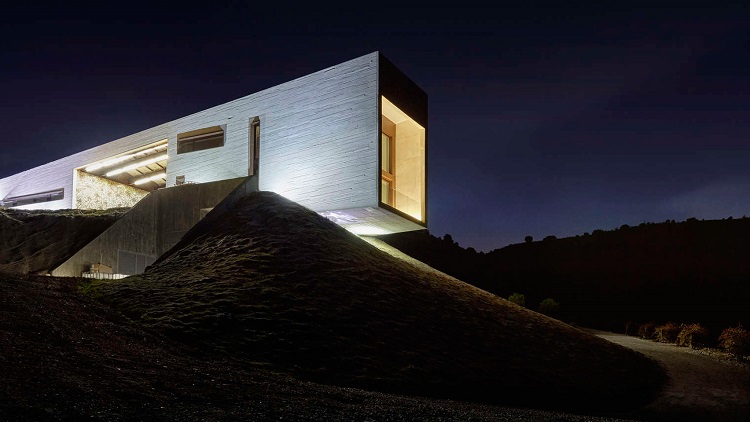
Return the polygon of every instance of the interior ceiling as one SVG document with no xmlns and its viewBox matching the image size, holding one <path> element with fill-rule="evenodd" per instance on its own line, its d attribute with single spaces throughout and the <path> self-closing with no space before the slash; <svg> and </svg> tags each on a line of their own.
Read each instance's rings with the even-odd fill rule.
<svg viewBox="0 0 750 422">
<path fill-rule="evenodd" d="M 166 175 L 135 185 L 137 181 L 166 172 L 168 158 L 167 153 L 167 139 L 159 142 L 104 159 L 86 166 L 80 170 L 90 174 L 105 178 L 140 189 L 151 191 L 166 186 Z"/>
</svg>

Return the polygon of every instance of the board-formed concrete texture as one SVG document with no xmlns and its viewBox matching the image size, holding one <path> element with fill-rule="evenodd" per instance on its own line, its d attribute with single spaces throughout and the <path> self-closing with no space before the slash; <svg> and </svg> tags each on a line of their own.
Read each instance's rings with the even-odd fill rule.
<svg viewBox="0 0 750 422">
<path fill-rule="evenodd" d="M 188 184 L 166 189 L 161 189 L 150 193 L 102 233 L 64 262 L 49 272 L 54 276 L 78 276 L 91 270 L 92 265 L 105 265 L 113 269 L 114 273 L 128 275 L 140 273 L 158 257 L 170 248 L 192 227 L 239 186 L 246 184 L 251 177 L 225 180 L 200 184 Z M 138 266 L 138 260 L 143 260 L 142 264 Z"/>
<path fill-rule="evenodd" d="M 379 52 L 373 52 L 293 80 L 98 146 L 0 180 L 0 206 L 33 209 L 56 209 L 73 208 L 82 203 L 77 197 L 88 197 L 79 172 L 85 172 L 136 188 L 149 190 L 168 189 L 182 184 L 207 183 L 255 176 L 259 190 L 272 191 L 313 210 L 360 234 L 382 234 L 427 228 L 427 94 Z M 396 181 L 392 199 L 382 200 L 383 178 L 381 174 L 381 124 L 385 117 L 397 127 L 403 124 L 403 142 L 395 134 Z M 399 162 L 403 162 L 402 178 L 398 180 Z M 255 121 L 259 124 L 259 137 L 254 131 Z M 398 153 L 409 150 L 400 161 Z M 139 175 L 151 180 L 138 180 Z"/>
</svg>

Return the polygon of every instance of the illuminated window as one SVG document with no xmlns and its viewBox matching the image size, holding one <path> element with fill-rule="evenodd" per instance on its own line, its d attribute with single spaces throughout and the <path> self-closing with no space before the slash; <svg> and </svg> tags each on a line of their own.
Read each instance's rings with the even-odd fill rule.
<svg viewBox="0 0 750 422">
<path fill-rule="evenodd" d="M 382 97 L 381 135 L 380 150 L 381 173 L 380 200 L 382 204 L 389 206 L 420 221 L 425 222 L 426 192 L 426 140 L 425 129 L 386 98 Z"/>
<path fill-rule="evenodd" d="M 206 128 L 182 133 L 177 135 L 177 153 L 179 154 L 220 147 L 224 145 L 224 137 L 225 133 L 223 128 L 219 126 Z"/>
<path fill-rule="evenodd" d="M 0 206 L 7 207 L 15 207 L 24 205 L 48 202 L 64 199 L 64 189 L 60 189 L 20 196 L 6 198 L 0 201 Z"/>
<path fill-rule="evenodd" d="M 395 162 L 394 158 L 395 152 L 395 124 L 383 116 L 382 121 L 381 146 L 381 201 L 386 204 L 394 206 L 395 175 Z"/>
</svg>

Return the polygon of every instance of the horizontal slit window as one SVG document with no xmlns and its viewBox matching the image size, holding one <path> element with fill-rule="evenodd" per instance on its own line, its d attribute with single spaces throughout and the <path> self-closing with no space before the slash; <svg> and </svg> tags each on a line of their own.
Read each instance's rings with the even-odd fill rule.
<svg viewBox="0 0 750 422">
<path fill-rule="evenodd" d="M 220 126 L 206 128 L 182 133 L 177 135 L 177 153 L 179 154 L 203 150 L 220 147 L 224 146 L 225 130 Z"/>
<path fill-rule="evenodd" d="M 48 202 L 60 200 L 64 198 L 64 189 L 60 189 L 20 196 L 6 198 L 0 201 L 0 206 L 7 207 L 15 207 L 24 205 Z"/>
</svg>

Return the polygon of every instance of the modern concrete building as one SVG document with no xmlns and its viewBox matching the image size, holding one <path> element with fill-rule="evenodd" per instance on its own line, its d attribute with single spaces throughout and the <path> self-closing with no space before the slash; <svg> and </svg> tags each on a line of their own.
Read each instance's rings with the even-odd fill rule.
<svg viewBox="0 0 750 422">
<path fill-rule="evenodd" d="M 115 268 L 119 274 L 137 273 L 178 241 L 181 235 L 232 192 L 258 190 L 273 191 L 307 207 L 358 234 L 382 234 L 427 228 L 427 94 L 377 51 L 281 84 L 101 145 L 0 180 L 0 206 L 27 209 L 41 209 L 133 207 L 106 232 L 52 273 L 58 275 L 77 275 L 95 264 Z"/>
</svg>

